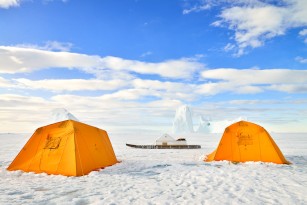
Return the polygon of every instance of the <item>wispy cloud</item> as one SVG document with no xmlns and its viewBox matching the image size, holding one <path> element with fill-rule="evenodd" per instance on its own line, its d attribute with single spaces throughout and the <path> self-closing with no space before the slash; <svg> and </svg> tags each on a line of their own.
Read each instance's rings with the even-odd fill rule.
<svg viewBox="0 0 307 205">
<path fill-rule="evenodd" d="M 151 51 L 148 51 L 146 52 L 140 55 L 142 56 L 140 57 L 144 57 L 149 56 L 153 54 Z"/>
<path fill-rule="evenodd" d="M 60 1 L 65 3 L 69 1 L 70 0 L 41 0 L 45 3 L 47 3 L 56 1 Z"/>
<path fill-rule="evenodd" d="M 188 14 L 192 12 L 198 12 L 211 9 L 213 5 L 213 2 L 211 1 L 202 1 L 201 4 L 198 4 L 193 6 L 189 8 L 187 8 L 183 10 L 183 14 Z"/>
<path fill-rule="evenodd" d="M 125 81 L 121 80 L 110 80 L 108 81 L 96 79 L 88 79 L 90 80 L 82 79 L 58 79 L 36 80 L 32 80 L 26 79 L 22 78 L 24 79 L 13 79 L 14 85 L 19 88 L 24 89 L 36 89 L 47 90 L 56 92 L 67 91 L 81 91 L 88 90 L 86 91 L 112 90 L 116 90 L 121 88 L 129 84 Z M 0 82 L 1 84 L 1 80 L 0 78 Z"/>
<path fill-rule="evenodd" d="M 25 48 L 41 50 L 52 51 L 70 51 L 73 46 L 73 44 L 68 42 L 49 41 L 47 41 L 44 45 L 26 44 L 18 44 L 14 46 L 20 48 Z"/>
</svg>

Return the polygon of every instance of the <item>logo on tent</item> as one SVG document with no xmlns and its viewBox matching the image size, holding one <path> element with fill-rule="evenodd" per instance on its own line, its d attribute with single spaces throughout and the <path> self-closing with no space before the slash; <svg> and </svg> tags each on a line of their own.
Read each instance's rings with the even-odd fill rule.
<svg viewBox="0 0 307 205">
<path fill-rule="evenodd" d="M 48 136 L 46 140 L 47 140 L 45 145 L 43 149 L 58 149 L 59 146 L 62 138 L 60 137 L 54 137 Z"/>
<path fill-rule="evenodd" d="M 238 145 L 246 145 L 244 146 L 249 145 L 253 145 L 253 137 L 248 134 L 246 135 L 245 133 L 241 133 L 237 136 L 238 138 Z"/>
</svg>

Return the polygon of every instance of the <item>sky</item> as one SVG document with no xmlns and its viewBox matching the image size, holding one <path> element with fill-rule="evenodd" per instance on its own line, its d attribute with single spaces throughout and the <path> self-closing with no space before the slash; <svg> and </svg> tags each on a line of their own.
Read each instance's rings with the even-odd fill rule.
<svg viewBox="0 0 307 205">
<path fill-rule="evenodd" d="M 232 121 L 240 117 L 259 124 L 273 132 L 307 132 L 307 0 L 301 0 L 126 0 L 0 0 L 0 132 L 32 132 L 38 127 L 49 123 L 52 110 L 56 108 L 65 108 L 83 122 L 114 132 L 145 134 L 170 132 L 176 109 L 183 105 L 188 105 L 192 111 L 195 126 L 197 126 L 200 116 L 213 122 Z M 223 131 L 224 127 L 220 127 L 218 131 Z"/>
</svg>

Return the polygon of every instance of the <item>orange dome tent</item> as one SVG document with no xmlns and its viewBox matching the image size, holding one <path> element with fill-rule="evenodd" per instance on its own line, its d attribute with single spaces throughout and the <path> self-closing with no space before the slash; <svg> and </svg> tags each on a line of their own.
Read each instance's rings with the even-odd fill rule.
<svg viewBox="0 0 307 205">
<path fill-rule="evenodd" d="M 285 158 L 276 144 L 267 131 L 262 127 L 256 124 L 250 122 L 244 121 L 240 121 L 227 127 L 224 132 L 217 149 L 206 157 L 204 161 L 215 161 L 226 160 L 234 162 L 258 161 L 267 162 L 271 162 L 279 164 L 290 164 Z"/>
<path fill-rule="evenodd" d="M 72 120 L 64 121 L 38 128 L 7 169 L 11 171 L 14 170 L 22 170 L 26 172 L 31 172 L 40 173 L 44 172 L 48 174 L 58 174 L 68 176 L 81 176 L 103 167 L 110 166 L 118 162 L 106 131 Z"/>
</svg>

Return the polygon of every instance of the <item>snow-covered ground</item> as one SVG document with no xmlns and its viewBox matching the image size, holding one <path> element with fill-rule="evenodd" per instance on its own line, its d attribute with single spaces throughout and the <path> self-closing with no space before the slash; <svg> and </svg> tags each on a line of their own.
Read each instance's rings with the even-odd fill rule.
<svg viewBox="0 0 307 205">
<path fill-rule="evenodd" d="M 5 170 L 32 134 L 0 134 L 0 204 L 127 204 L 242 204 L 307 204 L 307 134 L 271 134 L 287 159 L 293 163 L 292 165 L 279 165 L 268 163 L 252 163 L 234 164 L 227 162 L 214 162 L 208 163 L 201 160 L 204 154 L 212 152 L 218 144 L 221 134 L 194 134 L 186 137 L 189 144 L 201 144 L 203 149 L 193 150 L 145 150 L 126 147 L 124 143 L 147 144 L 153 144 L 158 136 L 151 135 L 143 136 L 129 136 L 117 133 L 109 133 L 117 158 L 123 162 L 99 171 L 95 171 L 86 176 L 80 177 L 67 177 L 42 174 L 24 173 L 20 171 L 10 172 Z"/>
</svg>

